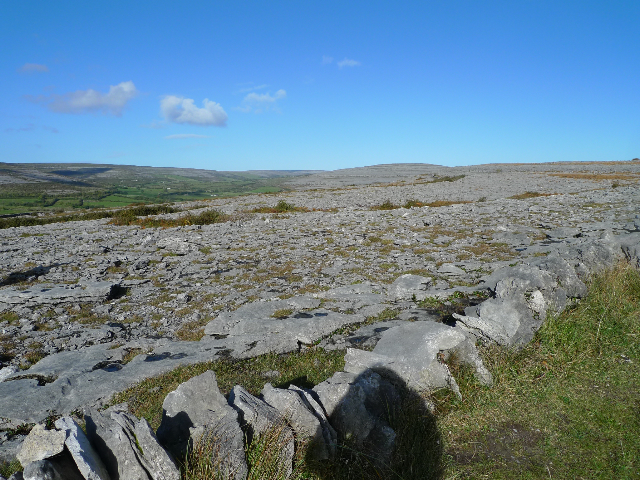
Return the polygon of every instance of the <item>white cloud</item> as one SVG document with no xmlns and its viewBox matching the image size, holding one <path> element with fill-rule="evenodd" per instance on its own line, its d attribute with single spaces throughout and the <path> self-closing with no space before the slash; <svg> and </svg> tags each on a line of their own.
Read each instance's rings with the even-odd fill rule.
<svg viewBox="0 0 640 480">
<path fill-rule="evenodd" d="M 138 91 L 132 81 L 127 81 L 114 86 L 110 86 L 109 92 L 105 94 L 92 89 L 86 90 L 80 90 L 62 95 L 53 94 L 48 96 L 41 95 L 36 97 L 28 96 L 24 96 L 30 101 L 43 104 L 50 110 L 55 112 L 62 113 L 79 114 L 100 111 L 104 113 L 110 113 L 116 116 L 120 116 L 127 103 L 138 95 Z"/>
<path fill-rule="evenodd" d="M 207 135 L 189 134 L 175 134 L 171 135 L 165 136 L 165 139 L 184 139 L 203 138 L 209 138 L 211 137 Z"/>
<path fill-rule="evenodd" d="M 161 111 L 166 120 L 175 123 L 205 126 L 209 125 L 220 126 L 225 126 L 228 116 L 222 107 L 217 103 L 204 98 L 203 108 L 199 108 L 193 104 L 195 100 L 176 96 L 168 95 L 161 99 Z"/>
<path fill-rule="evenodd" d="M 323 65 L 330 64 L 334 61 L 333 57 L 323 55 L 322 59 L 322 63 Z"/>
<path fill-rule="evenodd" d="M 260 113 L 264 110 L 274 109 L 277 110 L 276 103 L 279 100 L 286 98 L 286 92 L 284 89 L 280 89 L 272 96 L 270 93 L 260 94 L 253 92 L 246 95 L 240 107 L 236 107 L 237 110 L 244 112 L 254 111 L 256 113 Z"/>
<path fill-rule="evenodd" d="M 40 73 L 49 72 L 49 68 L 46 65 L 29 63 L 25 63 L 23 66 L 18 69 L 19 72 L 24 73 Z"/>
<path fill-rule="evenodd" d="M 341 61 L 337 62 L 337 64 L 339 68 L 346 67 L 352 67 L 361 66 L 361 62 L 351 59 L 345 58 Z"/>
</svg>

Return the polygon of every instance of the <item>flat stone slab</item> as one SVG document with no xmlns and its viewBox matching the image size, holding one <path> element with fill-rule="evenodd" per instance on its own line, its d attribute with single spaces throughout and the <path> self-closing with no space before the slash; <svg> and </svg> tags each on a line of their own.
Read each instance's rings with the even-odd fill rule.
<svg viewBox="0 0 640 480">
<path fill-rule="evenodd" d="M 104 281 L 96 282 L 81 282 L 77 284 L 58 286 L 45 287 L 41 286 L 31 286 L 26 288 L 10 287 L 0 290 L 0 304 L 3 303 L 14 305 L 18 304 L 28 306 L 32 305 L 53 304 L 57 304 L 63 302 L 75 302 L 102 301 L 107 299 L 114 295 L 119 283 Z"/>
</svg>

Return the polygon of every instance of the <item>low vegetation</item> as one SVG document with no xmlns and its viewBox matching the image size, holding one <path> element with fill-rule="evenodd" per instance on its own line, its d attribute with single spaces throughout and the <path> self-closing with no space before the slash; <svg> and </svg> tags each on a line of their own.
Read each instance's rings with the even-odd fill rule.
<svg viewBox="0 0 640 480">
<path fill-rule="evenodd" d="M 446 478 L 545 478 L 636 478 L 640 469 L 640 392 L 640 273 L 626 265 L 621 265 L 592 279 L 588 296 L 576 306 L 559 316 L 549 318 L 532 342 L 520 350 L 512 350 L 491 346 L 485 347 L 483 353 L 484 362 L 494 376 L 494 386 L 488 389 L 475 382 L 469 372 L 453 365 L 464 399 L 460 401 L 445 390 L 436 395 L 436 413 L 445 444 Z"/>
<path fill-rule="evenodd" d="M 409 209 L 409 208 L 430 207 L 440 207 L 453 205 L 458 204 L 466 204 L 471 202 L 461 200 L 457 201 L 439 200 L 431 202 L 423 202 L 413 199 L 407 200 L 403 206 L 394 204 L 389 200 L 387 200 L 381 204 L 371 207 L 371 210 L 391 210 L 400 208 L 404 208 Z"/>
<path fill-rule="evenodd" d="M 252 213 L 264 213 L 262 214 L 271 213 L 280 213 L 303 212 L 308 212 L 309 209 L 302 207 L 298 207 L 283 200 L 280 200 L 274 207 L 270 207 L 266 206 L 262 207 L 257 207 L 249 211 Z"/>
<path fill-rule="evenodd" d="M 136 216 L 127 215 L 123 216 L 115 216 L 111 223 L 118 225 L 138 225 L 142 227 L 158 227 L 165 228 L 181 226 L 198 225 L 206 225 L 225 222 L 231 218 L 230 216 L 214 209 L 209 209 L 197 214 L 189 214 L 181 216 L 177 218 L 139 218 Z"/>
<path fill-rule="evenodd" d="M 523 200 L 527 199 L 540 197 L 545 196 L 550 196 L 555 195 L 557 194 L 548 193 L 544 193 L 528 191 L 522 194 L 520 194 L 514 195 L 508 198 L 512 199 Z"/>
</svg>

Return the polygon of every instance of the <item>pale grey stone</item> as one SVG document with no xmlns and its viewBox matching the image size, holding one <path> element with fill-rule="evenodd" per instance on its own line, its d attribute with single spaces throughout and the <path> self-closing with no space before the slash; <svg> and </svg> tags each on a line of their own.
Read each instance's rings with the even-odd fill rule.
<svg viewBox="0 0 640 480">
<path fill-rule="evenodd" d="M 294 430 L 298 438 L 304 441 L 311 441 L 312 455 L 316 460 L 323 460 L 331 458 L 330 450 L 325 443 L 323 432 L 323 428 L 318 417 L 309 408 L 308 404 L 303 398 L 298 391 L 281 389 L 274 388 L 270 383 L 266 383 L 261 393 L 262 398 L 270 405 L 274 407 L 288 422 Z"/>
<path fill-rule="evenodd" d="M 242 424 L 248 429 L 248 443 L 258 440 L 264 434 L 270 434 L 278 437 L 269 440 L 276 442 L 279 452 L 279 462 L 283 467 L 282 473 L 287 477 L 291 474 L 293 467 L 293 459 L 295 451 L 294 437 L 293 432 L 280 412 L 273 406 L 247 392 L 243 387 L 236 385 L 229 394 L 229 404 L 239 412 Z"/>
<path fill-rule="evenodd" d="M 85 415 L 87 436 L 100 455 L 110 476 L 114 480 L 152 480 L 148 473 L 141 463 L 139 458 L 141 454 L 136 445 L 135 436 L 131 435 L 135 421 L 126 414 L 112 410 L 107 410 L 104 414 L 94 410 L 89 410 Z"/>
<path fill-rule="evenodd" d="M 248 471 L 244 452 L 244 437 L 238 422 L 238 413 L 226 403 L 228 402 L 219 390 L 214 372 L 208 371 L 183 383 L 175 390 L 167 395 L 163 403 L 163 419 L 157 432 L 158 440 L 176 456 L 183 454 L 188 446 L 199 440 L 204 435 L 217 446 L 213 451 L 214 464 L 218 464 L 224 473 L 236 479 L 245 479 Z"/>
<path fill-rule="evenodd" d="M 326 411 L 331 423 L 342 438 L 355 443 L 371 453 L 380 461 L 386 461 L 392 453 L 396 435 L 388 423 L 387 416 L 399 402 L 399 395 L 393 386 L 372 370 L 367 370 L 358 375 L 346 372 L 338 372 L 324 382 L 317 385 L 313 389 Z"/>
<path fill-rule="evenodd" d="M 395 300 L 410 300 L 415 297 L 418 300 L 424 300 L 426 297 L 426 291 L 432 283 L 431 279 L 426 277 L 410 274 L 404 274 L 397 278 L 388 288 L 388 295 Z"/>
<path fill-rule="evenodd" d="M 140 419 L 135 424 L 134 430 L 135 438 L 143 456 L 142 463 L 150 475 L 152 480 L 180 480 L 180 473 L 173 458 L 158 442 L 155 434 L 146 419 Z"/>
<path fill-rule="evenodd" d="M 524 344 L 530 341 L 542 323 L 542 319 L 536 319 L 526 304 L 522 300 L 506 299 L 488 299 L 476 308 L 478 315 L 464 315 L 452 314 L 456 320 L 456 326 L 469 333 L 495 342 L 502 345 L 509 345 Z"/>
<path fill-rule="evenodd" d="M 442 361 L 454 352 L 460 362 L 470 364 L 475 370 L 477 376 L 483 383 L 491 384 L 492 380 L 490 372 L 485 368 L 472 342 L 462 333 L 456 329 L 443 324 L 432 322 L 404 322 L 384 332 L 372 352 L 348 348 L 345 358 L 345 372 L 360 373 L 369 369 L 392 372 L 405 382 L 409 388 L 424 391 L 430 391 L 447 386 L 459 395 L 459 389 L 447 366 Z"/>
<path fill-rule="evenodd" d="M 65 438 L 65 433 L 57 430 L 48 430 L 42 425 L 36 424 L 24 441 L 20 451 L 17 456 L 18 460 L 24 468 L 30 463 L 48 458 L 56 455 L 62 452 L 64 448 Z"/>
<path fill-rule="evenodd" d="M 65 445 L 75 462 L 80 472 L 86 480 L 110 480 L 110 477 L 102 461 L 84 433 L 73 419 L 69 417 L 64 417 L 56 420 L 55 427 L 64 432 L 66 436 Z"/>
</svg>

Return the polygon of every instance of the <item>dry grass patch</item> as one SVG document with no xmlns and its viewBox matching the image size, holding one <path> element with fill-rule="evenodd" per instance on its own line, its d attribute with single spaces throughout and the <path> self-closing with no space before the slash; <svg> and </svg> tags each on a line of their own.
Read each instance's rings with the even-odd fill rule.
<svg viewBox="0 0 640 480">
<path fill-rule="evenodd" d="M 615 180 L 638 181 L 640 178 L 640 174 L 638 173 L 625 172 L 621 173 L 599 173 L 577 172 L 575 173 L 548 173 L 549 176 L 564 178 L 579 179 L 583 180 L 598 181 Z"/>
<path fill-rule="evenodd" d="M 544 193 L 528 191 L 527 192 L 509 197 L 508 198 L 512 199 L 523 200 L 532 198 L 543 197 L 549 196 L 558 195 L 557 193 Z"/>
</svg>

